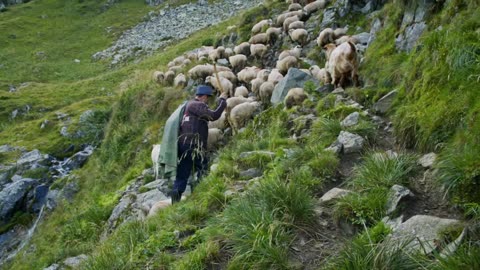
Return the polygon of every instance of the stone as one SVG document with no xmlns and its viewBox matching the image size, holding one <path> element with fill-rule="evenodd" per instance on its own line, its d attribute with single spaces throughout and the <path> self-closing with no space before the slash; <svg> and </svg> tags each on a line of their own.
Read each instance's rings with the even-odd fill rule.
<svg viewBox="0 0 480 270">
<path fill-rule="evenodd" d="M 322 205 L 324 203 L 328 203 L 341 198 L 344 197 L 350 193 L 351 193 L 351 191 L 343 189 L 337 188 L 333 188 L 324 194 L 319 200 L 319 201 Z"/>
<path fill-rule="evenodd" d="M 267 156 L 273 159 L 275 157 L 275 153 L 268 151 L 250 151 L 248 152 L 242 152 L 239 156 L 240 159 L 244 159 L 248 158 L 252 156 L 260 155 Z"/>
<path fill-rule="evenodd" d="M 14 148 L 10 146 L 5 144 L 6 145 L 1 145 L 0 148 L 0 153 L 5 153 L 10 152 L 15 150 Z"/>
<path fill-rule="evenodd" d="M 325 85 L 318 87 L 315 91 L 323 96 L 328 95 L 326 94 L 333 92 L 334 90 L 334 88 L 333 84 L 325 84 Z"/>
<path fill-rule="evenodd" d="M 45 204 L 47 200 L 47 196 L 49 191 L 49 186 L 45 184 L 41 184 L 43 185 L 36 186 L 34 192 L 34 197 L 33 201 L 32 210 L 36 213 L 40 212 L 41 209 Z"/>
<path fill-rule="evenodd" d="M 339 87 L 340 88 L 337 88 L 333 91 L 330 93 L 335 94 L 343 95 L 345 94 L 345 90 L 343 88 Z"/>
<path fill-rule="evenodd" d="M 250 169 L 243 171 L 239 172 L 241 173 L 239 174 L 241 178 L 245 178 L 250 179 L 257 177 L 259 177 L 263 175 L 263 173 L 260 169 L 254 168 L 250 168 Z"/>
<path fill-rule="evenodd" d="M 343 145 L 337 141 L 336 140 L 333 144 L 326 148 L 325 147 L 325 151 L 329 151 L 334 153 L 338 155 L 339 154 L 340 154 L 343 148 Z"/>
<path fill-rule="evenodd" d="M 363 45 L 367 45 L 368 46 L 371 39 L 371 34 L 366 32 L 361 32 L 363 33 L 356 34 L 352 36 L 353 38 L 357 39 L 359 44 Z"/>
<path fill-rule="evenodd" d="M 358 112 L 354 112 L 350 114 L 342 121 L 341 122 L 341 126 L 344 127 L 350 127 L 358 124 L 360 118 L 360 114 Z"/>
<path fill-rule="evenodd" d="M 343 145 L 343 152 L 346 154 L 350 153 L 359 152 L 362 150 L 364 143 L 365 140 L 360 136 L 359 135 L 344 131 L 341 131 L 337 139 L 338 142 Z"/>
<path fill-rule="evenodd" d="M 218 170 L 218 166 L 219 166 L 216 162 L 214 165 L 213 163 L 210 167 L 210 171 L 213 172 L 217 171 Z"/>
<path fill-rule="evenodd" d="M 427 27 L 427 25 L 423 22 L 419 22 L 421 23 L 416 23 L 406 28 L 404 33 L 399 34 L 395 40 L 395 43 L 397 50 L 402 51 L 410 52 L 415 46 L 418 40 L 423 33 Z"/>
<path fill-rule="evenodd" d="M 43 269 L 44 270 L 60 270 L 60 265 L 58 264 L 54 264 L 50 265 L 50 266 Z"/>
<path fill-rule="evenodd" d="M 290 68 L 287 73 L 287 74 L 275 87 L 273 91 L 271 99 L 271 103 L 275 105 L 283 103 L 285 97 L 290 89 L 299 87 L 303 88 L 306 82 L 310 81 L 314 83 L 318 86 L 319 82 L 312 76 L 296 68 Z"/>
<path fill-rule="evenodd" d="M 0 220 L 7 222 L 11 217 L 16 210 L 25 206 L 24 198 L 33 186 L 37 185 L 37 180 L 28 178 L 26 178 L 19 181 L 11 183 L 4 188 L 0 193 Z"/>
<path fill-rule="evenodd" d="M 64 137 L 69 137 L 70 135 L 68 131 L 68 127 L 64 126 L 63 126 L 60 131 L 60 134 Z"/>
<path fill-rule="evenodd" d="M 169 180 L 168 179 L 160 179 L 153 181 L 142 186 L 144 188 L 149 189 L 147 190 L 157 189 L 159 187 L 163 186 L 164 182 Z"/>
<path fill-rule="evenodd" d="M 78 152 L 64 162 L 63 167 L 68 170 L 71 170 L 79 168 L 83 166 L 83 165 L 93 153 L 94 147 L 90 146 L 88 146 L 83 150 L 79 152 Z"/>
<path fill-rule="evenodd" d="M 323 18 L 320 27 L 320 29 L 324 29 L 333 25 L 336 19 L 337 15 L 337 10 L 334 8 L 330 7 L 326 9 L 325 9 L 323 14 Z"/>
<path fill-rule="evenodd" d="M 431 168 L 435 162 L 437 157 L 437 156 L 434 152 L 426 154 L 419 159 L 418 162 L 422 167 L 427 168 Z"/>
<path fill-rule="evenodd" d="M 146 209 L 150 209 L 156 202 L 168 199 L 168 197 L 163 193 L 157 189 L 153 189 L 144 193 L 138 194 L 135 202 L 137 205 Z"/>
<path fill-rule="evenodd" d="M 425 254 L 429 254 L 437 248 L 436 242 L 443 240 L 440 234 L 449 228 L 461 226 L 463 228 L 463 224 L 458 220 L 441 218 L 433 216 L 423 215 L 417 215 L 412 217 L 395 228 L 392 228 L 392 233 L 390 236 L 390 240 L 400 243 L 406 241 L 410 241 L 406 247 L 406 250 L 413 252 L 421 252 Z"/>
<path fill-rule="evenodd" d="M 373 105 L 373 110 L 379 113 L 385 114 L 391 107 L 394 100 L 398 94 L 398 91 L 396 90 L 392 90 L 392 91 L 388 93 L 379 100 Z"/>
<path fill-rule="evenodd" d="M 71 268 L 77 268 L 81 263 L 87 259 L 88 259 L 88 256 L 84 254 L 82 254 L 75 257 L 71 257 L 64 260 L 63 263 L 67 266 Z"/>
<path fill-rule="evenodd" d="M 414 195 L 408 188 L 398 185 L 394 185 L 390 190 L 387 200 L 386 206 L 387 210 L 387 212 L 386 210 L 387 215 L 391 214 L 397 210 L 398 205 L 403 198 L 408 197 L 414 197 Z"/>
</svg>

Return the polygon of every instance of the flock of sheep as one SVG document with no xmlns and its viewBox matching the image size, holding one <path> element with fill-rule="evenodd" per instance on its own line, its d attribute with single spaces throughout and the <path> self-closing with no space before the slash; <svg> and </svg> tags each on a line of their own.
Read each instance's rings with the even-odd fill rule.
<svg viewBox="0 0 480 270">
<path fill-rule="evenodd" d="M 290 68 L 299 67 L 299 60 L 302 55 L 302 49 L 311 39 L 309 32 L 305 28 L 305 23 L 312 14 L 326 7 L 328 0 L 306 1 L 287 1 L 289 5 L 288 10 L 276 17 L 276 20 L 264 19 L 255 24 L 251 30 L 252 35 L 248 42 L 243 42 L 232 48 L 227 48 L 220 46 L 216 48 L 205 46 L 178 57 L 168 63 L 168 68 L 167 72 L 157 71 L 153 72 L 153 79 L 157 82 L 164 85 L 172 85 L 179 88 L 187 87 L 187 78 L 194 80 L 199 83 L 211 85 L 217 92 L 226 92 L 229 97 L 227 101 L 227 108 L 220 119 L 209 123 L 209 147 L 213 147 L 216 141 L 222 138 L 222 131 L 230 126 L 234 134 L 238 132 L 254 114 L 260 110 L 263 104 L 268 104 L 276 84 L 280 82 L 287 73 Z M 316 65 L 301 70 L 311 75 L 321 82 L 343 87 L 350 82 L 358 86 L 358 57 L 355 45 L 358 41 L 353 37 L 346 35 L 347 30 L 343 28 L 332 29 L 328 28 L 322 30 L 316 40 L 318 45 L 325 50 L 326 60 L 325 67 L 321 68 Z M 288 91 L 284 101 L 286 108 L 301 104 L 308 96 L 302 88 L 293 88 Z M 272 46 L 278 42 L 283 42 L 286 37 L 290 39 L 292 47 L 279 53 L 274 52 Z M 275 69 L 262 66 L 268 54 L 273 55 L 276 59 Z M 182 71 L 193 63 L 198 63 L 185 74 Z M 217 63 L 218 59 L 223 59 L 223 65 L 218 64 L 212 65 L 207 62 Z M 255 63 L 263 67 L 251 65 Z M 227 59 L 229 64 L 225 65 Z"/>
</svg>

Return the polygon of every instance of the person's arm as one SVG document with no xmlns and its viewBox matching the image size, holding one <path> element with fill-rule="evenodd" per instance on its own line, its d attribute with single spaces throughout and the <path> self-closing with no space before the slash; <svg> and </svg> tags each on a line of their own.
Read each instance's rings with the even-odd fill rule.
<svg viewBox="0 0 480 270">
<path fill-rule="evenodd" d="M 191 110 L 194 115 L 198 116 L 198 118 L 203 119 L 209 121 L 214 121 L 220 118 L 222 113 L 226 107 L 226 99 L 220 96 L 218 105 L 216 109 L 214 110 L 210 110 L 207 105 L 207 104 L 203 103 L 199 103 L 195 104 L 197 106 L 192 106 Z"/>
</svg>

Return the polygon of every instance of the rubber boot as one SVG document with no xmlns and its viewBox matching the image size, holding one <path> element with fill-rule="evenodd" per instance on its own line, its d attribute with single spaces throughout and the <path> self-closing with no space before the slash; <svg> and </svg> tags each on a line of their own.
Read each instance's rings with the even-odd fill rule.
<svg viewBox="0 0 480 270">
<path fill-rule="evenodd" d="M 181 198 L 181 194 L 177 191 L 172 191 L 170 195 L 171 195 L 171 203 L 174 204 L 180 202 Z"/>
</svg>

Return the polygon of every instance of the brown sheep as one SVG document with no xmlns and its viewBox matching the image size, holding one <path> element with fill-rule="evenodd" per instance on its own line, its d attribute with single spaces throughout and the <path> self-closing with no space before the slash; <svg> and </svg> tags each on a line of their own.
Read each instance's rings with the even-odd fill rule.
<svg viewBox="0 0 480 270">
<path fill-rule="evenodd" d="M 356 87 L 359 85 L 358 76 L 358 62 L 357 57 L 356 48 L 354 44 L 350 42 L 345 42 L 337 47 L 329 54 L 328 61 L 326 67 L 332 78 L 332 84 L 336 87 L 340 86 L 344 88 L 346 84 L 346 80 L 350 77 Z"/>
</svg>

